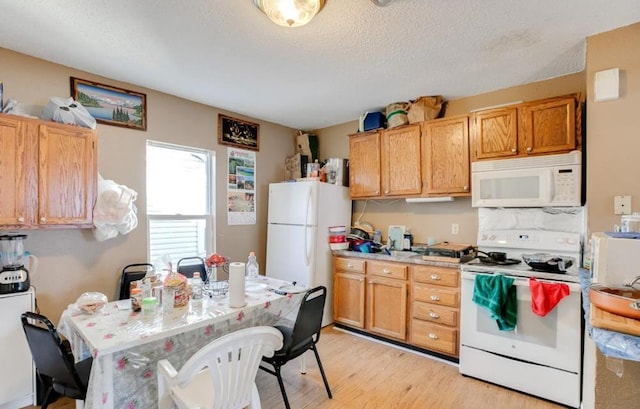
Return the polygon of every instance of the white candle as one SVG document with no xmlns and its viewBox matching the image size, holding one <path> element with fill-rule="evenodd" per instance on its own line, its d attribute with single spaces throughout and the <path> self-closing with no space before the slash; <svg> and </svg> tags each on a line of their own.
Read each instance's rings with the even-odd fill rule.
<svg viewBox="0 0 640 409">
<path fill-rule="evenodd" d="M 245 302 L 244 298 L 245 294 L 245 263 L 241 262 L 232 262 L 229 266 L 229 305 L 233 308 L 239 308 L 244 306 Z"/>
</svg>

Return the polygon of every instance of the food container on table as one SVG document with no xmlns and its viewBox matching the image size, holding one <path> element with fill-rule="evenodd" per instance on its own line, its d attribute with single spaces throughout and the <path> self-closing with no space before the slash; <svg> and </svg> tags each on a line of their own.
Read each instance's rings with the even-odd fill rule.
<svg viewBox="0 0 640 409">
<path fill-rule="evenodd" d="M 166 276 L 164 283 L 164 287 L 170 289 L 174 290 L 174 307 L 184 307 L 188 305 L 189 298 L 187 284 L 187 278 L 183 275 L 179 273 L 175 272 L 171 272 Z M 165 304 L 170 300 L 164 299 Z"/>
</svg>

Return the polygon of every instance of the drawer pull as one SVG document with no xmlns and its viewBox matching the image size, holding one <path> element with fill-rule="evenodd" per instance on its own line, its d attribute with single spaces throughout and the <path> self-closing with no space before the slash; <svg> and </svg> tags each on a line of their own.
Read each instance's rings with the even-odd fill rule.
<svg viewBox="0 0 640 409">
<path fill-rule="evenodd" d="M 428 335 L 430 339 L 437 340 L 439 338 L 436 334 L 432 333 L 428 333 L 430 334 Z"/>
<path fill-rule="evenodd" d="M 430 298 L 433 301 L 440 301 L 440 297 L 436 295 L 431 295 Z"/>
<path fill-rule="evenodd" d="M 347 266 L 347 268 L 351 268 L 350 269 L 354 267 L 351 263 L 348 263 Z"/>
<path fill-rule="evenodd" d="M 438 319 L 440 318 L 439 314 L 435 313 L 436 312 L 431 311 L 429 314 L 430 317 L 434 319 Z"/>
<path fill-rule="evenodd" d="M 430 276 L 431 280 L 436 281 L 442 280 L 440 276 L 436 274 L 433 274 Z"/>
<path fill-rule="evenodd" d="M 391 272 L 391 271 L 385 268 L 381 271 L 385 274 L 390 274 Z"/>
</svg>

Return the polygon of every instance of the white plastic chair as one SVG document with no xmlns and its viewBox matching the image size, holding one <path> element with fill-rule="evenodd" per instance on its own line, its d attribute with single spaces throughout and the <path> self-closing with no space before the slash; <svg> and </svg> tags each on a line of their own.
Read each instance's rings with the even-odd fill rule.
<svg viewBox="0 0 640 409">
<path fill-rule="evenodd" d="M 276 328 L 264 326 L 259 326 L 236 331 L 213 341 L 199 350 L 177 371 L 166 359 L 158 362 L 158 409 L 178 408 L 183 409 L 238 409 L 247 407 L 251 409 L 261 409 L 260 400 L 255 381 L 257 372 L 262 356 L 272 356 L 283 344 L 283 336 Z"/>
</svg>

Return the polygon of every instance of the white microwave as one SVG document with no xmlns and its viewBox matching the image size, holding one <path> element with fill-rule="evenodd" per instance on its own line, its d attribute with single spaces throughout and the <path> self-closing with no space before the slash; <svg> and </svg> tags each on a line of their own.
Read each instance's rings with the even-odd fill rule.
<svg viewBox="0 0 640 409">
<path fill-rule="evenodd" d="M 611 237 L 605 233 L 598 232 L 592 234 L 591 241 L 591 268 L 592 282 L 610 286 L 624 286 L 640 275 L 640 266 L 637 261 L 640 250 L 640 239 Z"/>
<path fill-rule="evenodd" d="M 472 162 L 472 207 L 536 207 L 559 206 L 581 206 L 582 168 L 580 151 L 574 151 L 570 153 L 511 159 Z"/>
</svg>

